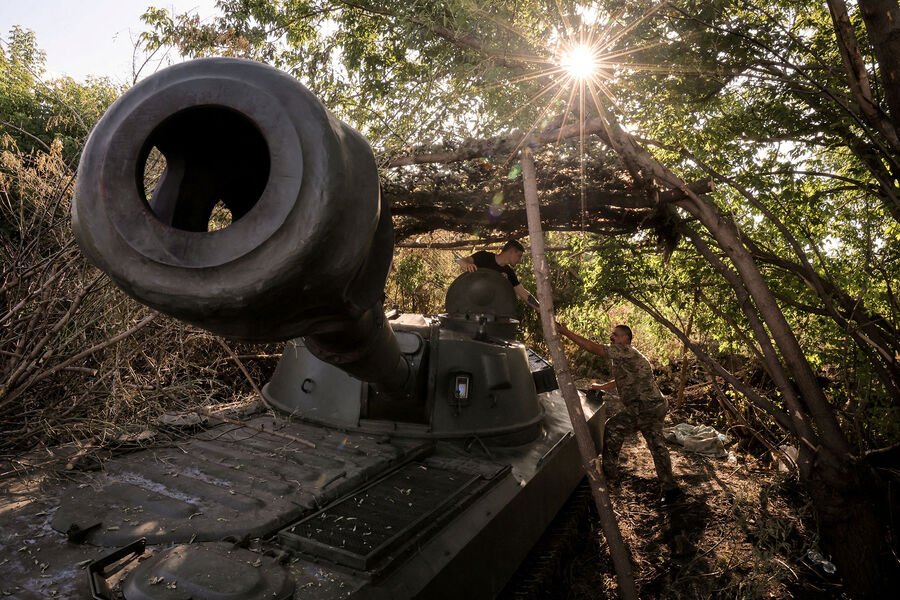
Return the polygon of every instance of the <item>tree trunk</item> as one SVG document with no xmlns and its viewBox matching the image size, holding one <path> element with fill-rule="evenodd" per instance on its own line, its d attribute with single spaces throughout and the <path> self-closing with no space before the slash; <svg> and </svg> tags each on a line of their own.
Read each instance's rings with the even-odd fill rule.
<svg viewBox="0 0 900 600">
<path fill-rule="evenodd" d="M 683 345 L 682 357 L 680 371 L 680 379 L 675 408 L 680 409 L 684 401 L 684 394 L 690 365 L 689 362 L 689 346 Z M 693 321 L 694 311 L 692 310 L 689 316 L 688 322 L 685 331 L 685 337 L 689 339 L 691 334 L 691 330 Z"/>
<path fill-rule="evenodd" d="M 876 130 L 885 136 L 894 152 L 900 151 L 900 142 L 894 125 L 885 119 L 881 110 L 873 98 L 865 65 L 844 0 L 827 0 L 833 23 L 839 48 L 847 74 L 849 85 L 866 122 Z"/>
<path fill-rule="evenodd" d="M 895 0 L 859 0 L 858 4 L 878 63 L 886 100 L 888 105 L 890 119 L 896 130 L 900 131 L 900 4 Z"/>
<path fill-rule="evenodd" d="M 895 132 L 900 133 L 900 4 L 895 0 L 859 0 L 858 5 L 865 24 L 869 40 L 874 52 L 888 110 L 888 120 Z M 893 180 L 886 180 L 880 173 L 880 162 L 865 162 L 877 177 L 886 194 L 883 199 L 886 206 L 896 220 L 900 221 L 900 200 Z M 895 154 L 893 158 L 895 164 L 897 158 Z M 896 170 L 892 168 L 891 172 L 896 174 Z"/>
<path fill-rule="evenodd" d="M 817 518 L 822 548 L 831 555 L 852 597 L 861 600 L 877 600 L 896 596 L 896 584 L 900 579 L 900 567 L 886 540 L 888 530 L 878 517 L 877 509 L 878 477 L 862 459 L 836 456 L 825 449 L 819 449 L 809 464 L 808 472 L 801 469 L 801 478 L 811 497 Z M 800 448 L 801 457 L 808 449 Z"/>
</svg>

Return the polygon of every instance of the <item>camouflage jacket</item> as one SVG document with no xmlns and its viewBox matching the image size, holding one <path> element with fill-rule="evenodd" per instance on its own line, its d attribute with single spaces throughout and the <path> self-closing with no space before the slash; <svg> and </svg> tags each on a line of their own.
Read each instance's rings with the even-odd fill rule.
<svg viewBox="0 0 900 600">
<path fill-rule="evenodd" d="M 622 401 L 626 406 L 637 403 L 642 399 L 646 402 L 658 399 L 664 399 L 655 381 L 650 363 L 647 358 L 631 345 L 615 344 L 604 344 L 603 346 L 612 362 L 612 369 L 618 392 Z"/>
</svg>

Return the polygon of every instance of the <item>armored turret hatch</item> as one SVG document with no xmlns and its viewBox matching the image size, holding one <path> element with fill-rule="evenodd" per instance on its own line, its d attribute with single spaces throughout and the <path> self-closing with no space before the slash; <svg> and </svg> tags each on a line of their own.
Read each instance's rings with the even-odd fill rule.
<svg viewBox="0 0 900 600">
<path fill-rule="evenodd" d="M 465 273 L 456 278 L 447 291 L 445 304 L 447 313 L 453 317 L 460 318 L 483 316 L 493 319 L 514 319 L 516 312 L 516 298 L 508 281 L 503 275 L 491 270 L 484 269 L 469 273 Z"/>
</svg>

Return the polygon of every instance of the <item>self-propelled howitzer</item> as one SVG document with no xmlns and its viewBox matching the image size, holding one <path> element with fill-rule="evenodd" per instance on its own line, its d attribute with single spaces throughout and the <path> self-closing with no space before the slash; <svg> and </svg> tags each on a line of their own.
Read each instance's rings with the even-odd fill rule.
<svg viewBox="0 0 900 600">
<path fill-rule="evenodd" d="M 150 559 L 128 565 L 118 574 L 126 600 L 174 598 L 172 589 L 196 599 L 381 597 L 491 598 L 500 590 L 582 476 L 566 413 L 549 366 L 516 339 L 515 296 L 504 276 L 486 270 L 461 275 L 448 289 L 445 314 L 430 316 L 383 311 L 383 290 L 393 253 L 391 215 L 381 199 L 374 155 L 362 136 L 329 113 L 309 91 L 288 75 L 252 61 L 219 58 L 187 62 L 145 79 L 116 101 L 93 131 L 81 159 L 72 222 L 83 253 L 131 296 L 154 308 L 227 337 L 255 341 L 287 341 L 282 360 L 262 393 L 286 415 L 257 417 L 248 423 L 257 433 L 239 440 L 234 431 L 204 430 L 176 448 L 158 448 L 111 460 L 89 486 L 75 484 L 59 489 L 49 525 L 85 546 L 125 549 L 89 566 L 95 597 L 104 598 L 108 563 L 141 555 L 144 544 L 161 545 Z M 162 155 L 166 169 L 152 191 L 143 189 L 148 157 Z M 224 207 L 231 214 L 231 224 L 215 230 L 214 213 Z M 249 549 L 221 542 L 253 538 Z M 286 443 L 284 438 L 311 441 L 315 447 Z M 55 580 L 45 572 L 35 585 Z"/>
</svg>

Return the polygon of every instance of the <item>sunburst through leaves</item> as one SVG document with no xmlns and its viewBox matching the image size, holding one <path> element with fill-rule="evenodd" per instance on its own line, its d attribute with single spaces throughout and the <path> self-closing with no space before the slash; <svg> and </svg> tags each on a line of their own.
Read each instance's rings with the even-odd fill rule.
<svg viewBox="0 0 900 600">
<path fill-rule="evenodd" d="M 585 125 L 589 118 L 608 115 L 606 105 L 616 105 L 612 85 L 625 85 L 618 79 L 618 71 L 624 68 L 644 68 L 636 63 L 622 62 L 629 56 L 648 49 L 645 45 L 628 49 L 618 49 L 616 45 L 640 24 L 666 6 L 667 2 L 658 3 L 628 23 L 622 23 L 622 14 L 615 15 L 603 13 L 593 3 L 577 7 L 574 16 L 568 16 L 557 0 L 561 27 L 550 39 L 551 56 L 518 57 L 523 62 L 538 65 L 538 70 L 507 81 L 507 85 L 538 79 L 550 81 L 515 112 L 543 104 L 539 114 L 525 133 L 510 158 L 514 157 L 536 129 L 552 123 L 559 131 L 557 142 L 561 141 L 566 125 L 577 122 L 579 143 L 581 203 L 581 230 L 585 231 L 585 153 L 584 149 Z M 566 103 L 562 111 L 556 112 L 563 97 Z"/>
</svg>

